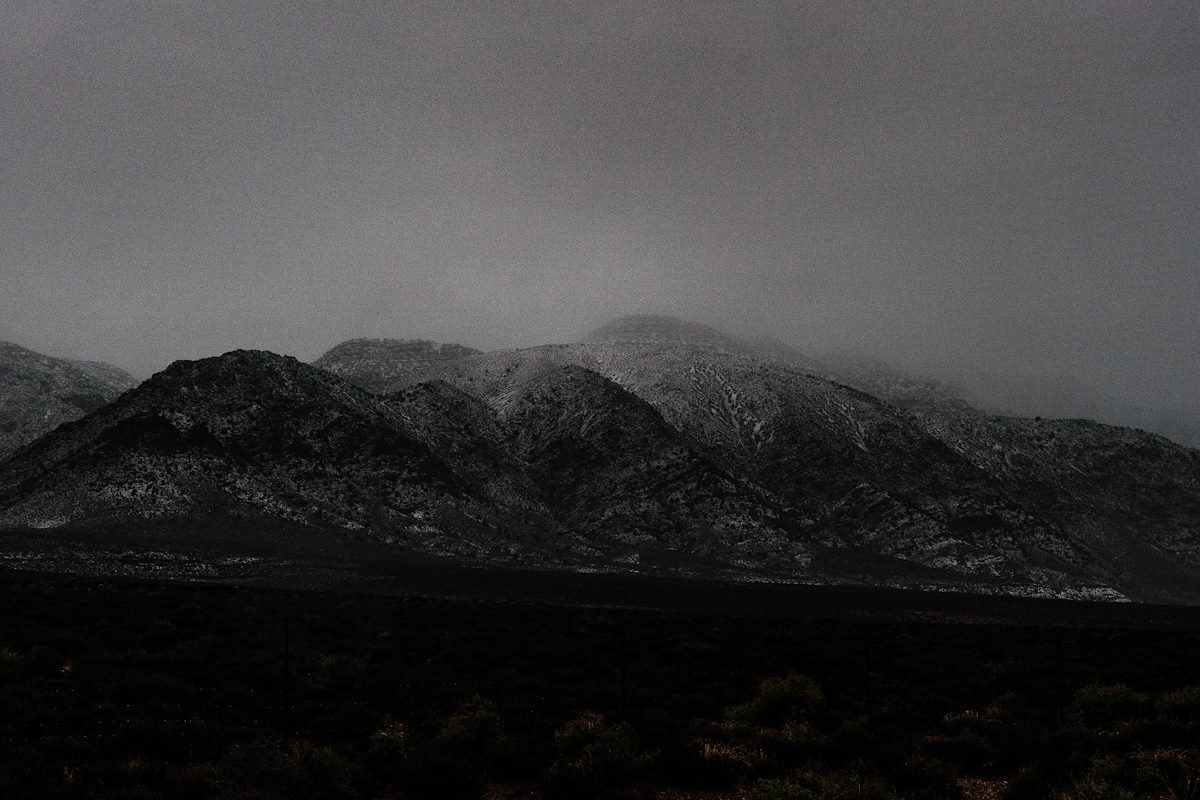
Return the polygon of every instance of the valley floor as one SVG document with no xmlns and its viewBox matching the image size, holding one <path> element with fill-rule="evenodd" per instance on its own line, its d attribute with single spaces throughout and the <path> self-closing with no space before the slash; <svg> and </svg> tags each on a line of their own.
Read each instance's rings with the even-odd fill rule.
<svg viewBox="0 0 1200 800">
<path fill-rule="evenodd" d="M 1133 603 L 1119 594 L 1069 592 L 1069 603 L 1023 584 L 960 584 L 933 571 L 911 574 L 897 581 L 889 564 L 877 570 L 849 570 L 838 562 L 827 572 L 815 571 L 804 583 L 743 575 L 704 576 L 608 566 L 580 571 L 564 567 L 521 568 L 506 562 L 470 562 L 404 550 L 353 534 L 284 526 L 264 527 L 197 522 L 192 530 L 177 523 L 165 527 L 148 522 L 110 527 L 0 530 L 0 569 L 106 577 L 122 577 L 322 591 L 440 595 L 697 611 L 723 611 L 772 616 L 861 616 L 890 618 L 979 619 L 1106 625 L 1190 625 L 1200 614 L 1200 606 Z"/>
<path fill-rule="evenodd" d="M 1180 797 L 1200 779 L 1200 609 L 787 586 L 722 586 L 706 582 L 454 569 L 413 564 L 384 591 L 334 592 L 0 570 L 0 797 L 427 797 L 864 798 Z"/>
</svg>

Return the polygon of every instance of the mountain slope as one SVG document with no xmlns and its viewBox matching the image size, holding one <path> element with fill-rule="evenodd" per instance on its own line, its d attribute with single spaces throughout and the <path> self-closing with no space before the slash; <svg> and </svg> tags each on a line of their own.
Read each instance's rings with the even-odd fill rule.
<svg viewBox="0 0 1200 800">
<path fill-rule="evenodd" d="M 662 315 L 641 314 L 623 316 L 610 321 L 585 336 L 582 340 L 583 344 L 602 343 L 612 343 L 663 346 L 685 344 L 690 347 L 732 352 L 754 352 L 754 345 L 702 324 Z"/>
<path fill-rule="evenodd" d="M 797 573 L 810 558 L 808 549 L 787 534 L 776 500 L 760 488 L 726 473 L 697 451 L 648 404 L 592 371 L 569 365 L 547 369 L 516 387 L 503 416 L 513 439 L 513 452 L 525 462 L 568 531 L 622 560 L 688 562 L 693 569 L 699 561 Z"/>
<path fill-rule="evenodd" d="M 913 568 L 988 582 L 1019 581 L 1062 586 L 1086 556 L 1059 532 L 1012 501 L 986 473 L 924 431 L 912 417 L 861 392 L 748 353 L 738 341 L 701 327 L 696 344 L 687 339 L 690 327 L 630 317 L 608 326 L 579 345 L 558 345 L 474 355 L 444 365 L 440 378 L 487 401 L 502 416 L 509 414 L 529 384 L 555 368 L 580 367 L 604 376 L 647 404 L 698 453 L 725 472 L 770 494 L 797 540 L 825 551 L 861 552 L 898 573 Z"/>
<path fill-rule="evenodd" d="M 703 325 L 660 315 L 634 315 L 614 319 L 584 337 L 582 343 L 586 345 L 650 346 L 662 349 L 684 346 L 693 351 L 717 352 L 754 357 L 759 360 L 778 364 L 857 389 L 906 410 L 924 410 L 943 407 L 970 408 L 959 391 L 935 380 L 908 374 L 882 362 L 852 355 L 836 353 L 812 356 L 773 338 L 742 339 Z"/>
<path fill-rule="evenodd" d="M 1183 447 L 1155 434 L 1083 420 L 945 415 L 926 418 L 923 423 L 951 447 L 994 476 L 1041 515 L 1055 522 L 1077 539 L 1087 542 L 1097 561 L 1114 583 L 1139 585 L 1153 597 L 1168 599 L 1184 594 L 1200 594 L 1197 566 L 1200 562 L 1200 451 Z"/>
<path fill-rule="evenodd" d="M 575 366 L 598 373 L 649 405 L 692 448 L 726 474 L 766 492 L 777 505 L 791 537 L 812 550 L 812 572 L 861 573 L 864 578 L 908 581 L 933 574 L 978 584 L 1037 587 L 1060 593 L 1075 587 L 1111 587 L 1140 596 L 1200 595 L 1200 554 L 1195 545 L 1200 493 L 1190 452 L 1159 439 L 1090 423 L 1054 423 L 1055 436 L 1035 430 L 1041 423 L 988 417 L 962 401 L 952 389 L 867 362 L 846 359 L 832 381 L 828 362 L 807 358 L 776 342 L 750 342 L 687 322 L 645 316 L 617 319 L 575 344 L 475 354 L 442 363 L 427 372 L 484 400 L 501 418 L 511 413 L 528 386 L 552 370 Z M 1012 448 L 1029 454 L 1017 465 L 996 455 Z M 882 399 L 844 384 L 842 377 L 885 394 Z M 1121 465 L 1137 470 L 1130 480 Z"/>
<path fill-rule="evenodd" d="M 46 356 L 13 344 L 0 342 L 0 460 L 17 449 L 63 423 L 79 418 L 113 400 L 136 383 L 132 376 L 115 367 L 95 362 L 70 361 Z"/>
<path fill-rule="evenodd" d="M 159 520 L 166 532 L 198 519 L 242 519 L 248 526 L 287 522 L 298 531 L 347 530 L 405 548 L 478 558 L 607 567 L 618 557 L 687 571 L 700 559 L 714 567 L 746 567 L 740 549 L 713 550 L 715 528 L 743 542 L 770 540 L 771 559 L 790 547 L 778 530 L 760 520 L 771 513 L 755 490 L 742 487 L 693 453 L 651 408 L 599 376 L 580 370 L 525 387 L 507 415 L 499 415 L 478 399 L 443 382 L 423 383 L 387 397 L 375 396 L 297 360 L 264 352 L 237 351 L 214 358 L 175 364 L 107 406 L 36 441 L 0 467 L 0 528 L 37 528 Z M 559 445 L 588 451 L 587 469 L 565 470 L 546 454 Z M 601 429 L 628 434 L 636 418 L 641 438 L 615 450 L 597 444 L 589 435 Z M 550 430 L 545 424 L 586 417 L 590 434 L 571 437 L 575 422 Z M 547 391 L 556 397 L 555 416 L 540 416 Z M 669 527 L 673 535 L 649 541 L 650 532 Z M 714 488 L 729 498 L 709 503 Z M 655 556 L 658 551 L 676 554 L 674 562 Z"/>
<path fill-rule="evenodd" d="M 537 539 L 557 525 L 543 499 L 543 492 L 528 476 L 526 466 L 509 451 L 507 431 L 493 410 L 479 399 L 443 381 L 433 381 L 418 384 L 386 397 L 387 404 L 401 415 L 408 429 L 449 464 L 459 476 L 492 505 L 497 517 L 495 524 L 504 526 L 510 538 L 522 534 Z"/>
<path fill-rule="evenodd" d="M 860 381 L 884 384 L 896 400 L 883 399 L 824 376 L 821 366 L 778 345 L 749 342 L 686 322 L 646 316 L 619 319 L 578 343 L 485 353 L 421 342 L 358 341 L 334 349 L 314 367 L 271 353 L 239 351 L 195 362 L 178 362 L 120 398 L 22 448 L 0 467 L 0 527 L 83 526 L 159 519 L 162 531 L 176 531 L 194 519 L 240 520 L 241 526 L 286 522 L 301 536 L 341 530 L 403 548 L 495 561 L 602 569 L 628 569 L 1088 597 L 1200 598 L 1200 454 L 1147 434 L 1085 422 L 988 417 L 937 385 L 909 382 L 883 366 L 861 365 Z"/>
<path fill-rule="evenodd" d="M 989 476 L 924 432 L 913 419 L 888 404 L 840 384 L 747 356 L 677 347 L 611 346 L 586 350 L 582 359 L 658 408 L 666 419 L 731 469 L 752 478 L 785 499 L 813 542 L 835 549 L 858 548 L 872 554 L 967 575 L 1055 583 L 1082 557 L 1065 537 L 1012 502 Z"/>
<path fill-rule="evenodd" d="M 201 513 L 279 519 L 311 526 L 364 531 L 377 538 L 408 543 L 424 549 L 485 550 L 494 543 L 482 534 L 491 505 L 476 496 L 473 486 L 415 436 L 400 413 L 385 402 L 333 376 L 292 359 L 264 352 L 236 351 L 216 358 L 176 363 L 110 405 L 35 442 L 0 468 L 0 525 L 44 527 L 106 519 L 180 518 Z"/>
</svg>

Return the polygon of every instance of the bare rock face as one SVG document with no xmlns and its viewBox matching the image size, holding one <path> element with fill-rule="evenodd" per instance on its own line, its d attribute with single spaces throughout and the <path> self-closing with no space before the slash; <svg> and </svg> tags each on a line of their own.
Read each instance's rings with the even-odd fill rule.
<svg viewBox="0 0 1200 800">
<path fill-rule="evenodd" d="M 0 461 L 14 451 L 65 422 L 77 419 L 116 399 L 120 394 L 136 384 L 132 376 L 113 366 L 95 362 L 72 361 L 54 358 L 8 343 L 0 343 Z"/>
</svg>

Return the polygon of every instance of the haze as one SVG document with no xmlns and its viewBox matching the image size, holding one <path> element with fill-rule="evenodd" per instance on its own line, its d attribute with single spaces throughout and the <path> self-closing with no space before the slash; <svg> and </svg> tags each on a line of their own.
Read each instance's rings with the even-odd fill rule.
<svg viewBox="0 0 1200 800">
<path fill-rule="evenodd" d="M 1200 297 L 1200 4 L 751 4 L 543 3 L 12 3 L 0 5 L 0 337 L 55 355 L 107 360 L 144 376 L 174 360 L 257 346 L 309 359 L 352 335 L 423 337 L 493 348 L 572 340 L 612 315 L 649 311 L 677 314 L 748 334 L 770 334 L 810 351 L 850 350 L 959 382 L 995 404 L 1046 405 L 1046 413 L 1084 413 L 1072 396 L 1105 398 L 1096 414 L 1135 424 L 1155 416 L 1199 422 Z M 1010 390 L 1023 375 L 1046 396 L 1035 402 Z"/>
</svg>

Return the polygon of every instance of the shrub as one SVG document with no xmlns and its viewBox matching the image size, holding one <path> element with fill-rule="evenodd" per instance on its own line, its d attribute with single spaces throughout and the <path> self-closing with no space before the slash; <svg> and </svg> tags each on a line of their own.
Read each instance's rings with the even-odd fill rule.
<svg viewBox="0 0 1200 800">
<path fill-rule="evenodd" d="M 448 718 L 442 729 L 440 736 L 454 751 L 481 764 L 489 763 L 503 736 L 503 726 L 499 715 L 494 704 L 476 695 L 464 704 L 460 710 Z"/>
<path fill-rule="evenodd" d="M 1158 710 L 1164 716 L 1178 721 L 1189 722 L 1200 722 L 1200 686 L 1193 686 L 1166 693 L 1160 696 L 1157 703 Z"/>
<path fill-rule="evenodd" d="M 920 757 L 912 757 L 890 771 L 888 777 L 893 787 L 904 797 L 914 800 L 948 800 L 962 797 L 962 792 L 957 783 L 957 773 L 943 762 Z"/>
<path fill-rule="evenodd" d="M 406 726 L 395 718 L 387 717 L 368 741 L 368 748 L 365 755 L 365 764 L 376 783 L 387 788 L 397 788 L 402 778 L 404 765 L 408 754 L 408 732 Z"/>
<path fill-rule="evenodd" d="M 714 784 L 727 787 L 738 783 L 751 777 L 762 769 L 766 761 L 765 754 L 761 751 L 739 744 L 705 741 L 701 743 L 701 764 L 704 772 Z"/>
<path fill-rule="evenodd" d="M 748 702 L 730 707 L 726 711 L 726 718 L 732 722 L 776 728 L 789 724 L 803 724 L 809 716 L 823 701 L 822 693 L 816 683 L 808 676 L 794 673 L 781 678 L 767 678 L 760 683 L 755 694 Z"/>
<path fill-rule="evenodd" d="M 788 780 L 772 778 L 758 780 L 752 787 L 750 791 L 750 800 L 817 800 L 818 796 L 813 790 L 801 786 Z"/>
<path fill-rule="evenodd" d="M 634 766 L 634 754 L 626 725 L 608 725 L 600 714 L 589 713 L 567 723 L 554 734 L 558 755 L 544 774 L 545 789 L 551 797 L 584 797 L 593 795 L 601 786 L 618 784 L 627 780 Z"/>
<path fill-rule="evenodd" d="M 1072 707 L 1088 724 L 1107 724 L 1133 720 L 1146 714 L 1149 708 L 1149 697 L 1143 693 L 1135 691 L 1123 684 L 1108 685 L 1102 684 L 1091 684 L 1082 689 L 1076 694 Z"/>
<path fill-rule="evenodd" d="M 894 725 L 873 722 L 866 718 L 858 718 L 845 721 L 825 742 L 823 752 L 825 759 L 831 764 L 844 766 L 865 765 L 885 769 L 894 768 L 904 763 L 910 753 L 908 732 Z"/>
<path fill-rule="evenodd" d="M 1177 800 L 1197 800 L 1200 796 L 1200 750 L 1170 748 L 1136 754 L 1141 765 L 1137 772 L 1142 785 L 1160 790 L 1160 796 Z"/>
<path fill-rule="evenodd" d="M 48 646 L 36 646 L 24 653 L 23 662 L 26 669 L 32 675 L 47 677 L 59 675 L 63 673 L 66 660 L 62 652 L 56 648 Z"/>
<path fill-rule="evenodd" d="M 1054 800 L 1136 800 L 1137 796 L 1132 792 L 1122 787 L 1116 786 L 1107 782 L 1088 778 L 1076 782 L 1066 789 L 1054 792 L 1050 797 Z"/>
</svg>

